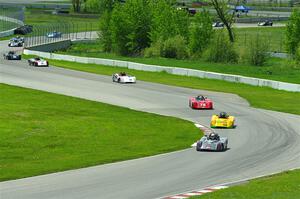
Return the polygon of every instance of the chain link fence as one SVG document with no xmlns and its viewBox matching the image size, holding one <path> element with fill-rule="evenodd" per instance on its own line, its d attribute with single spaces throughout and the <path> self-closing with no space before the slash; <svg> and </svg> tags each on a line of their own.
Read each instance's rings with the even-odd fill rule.
<svg viewBox="0 0 300 199">
<path fill-rule="evenodd" d="M 25 14 L 25 8 L 23 7 L 13 7 L 15 8 L 10 7 L 0 6 L 0 32 L 7 31 L 18 27 L 22 25 L 23 25 Z"/>
<path fill-rule="evenodd" d="M 49 43 L 66 40 L 93 40 L 98 38 L 98 34 L 97 32 L 99 29 L 99 25 L 96 23 L 91 23 L 63 22 L 44 25 L 33 26 L 33 32 L 25 37 L 25 41 L 24 46 L 28 48 L 29 47 L 36 46 Z"/>
</svg>

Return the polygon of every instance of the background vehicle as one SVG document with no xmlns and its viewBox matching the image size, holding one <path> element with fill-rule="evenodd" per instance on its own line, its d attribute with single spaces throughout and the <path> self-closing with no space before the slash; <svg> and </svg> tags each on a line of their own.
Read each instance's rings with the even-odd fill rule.
<svg viewBox="0 0 300 199">
<path fill-rule="evenodd" d="M 194 109 L 213 109 L 213 104 L 212 100 L 208 99 L 206 99 L 208 98 L 201 95 L 199 95 L 195 97 L 191 97 L 189 100 L 189 106 Z"/>
<path fill-rule="evenodd" d="M 49 66 L 49 65 L 48 61 L 45 60 L 38 57 L 34 58 L 32 58 L 28 60 L 29 65 L 34 66 Z"/>
<path fill-rule="evenodd" d="M 124 72 L 120 72 L 122 73 L 117 73 L 112 75 L 112 78 L 113 82 L 124 83 L 136 83 L 136 78 L 137 77 L 128 75 Z"/>
<path fill-rule="evenodd" d="M 50 32 L 45 35 L 49 38 L 59 38 L 63 35 L 62 34 L 61 32 L 53 31 L 54 32 Z"/>
<path fill-rule="evenodd" d="M 258 26 L 273 26 L 273 22 L 269 20 L 265 20 L 267 21 L 260 22 L 259 21 Z"/>
<path fill-rule="evenodd" d="M 23 26 L 18 28 L 14 30 L 14 34 L 19 34 L 24 35 L 32 32 L 33 28 L 33 26 L 31 25 L 25 25 Z"/>
<path fill-rule="evenodd" d="M 216 22 L 212 24 L 212 27 L 224 27 L 224 23 L 220 22 Z"/>
<path fill-rule="evenodd" d="M 213 115 L 211 119 L 211 127 L 214 128 L 233 128 L 235 127 L 234 122 L 235 122 L 235 118 L 233 116 L 229 116 L 226 112 L 222 112 L 218 115 Z"/>
<path fill-rule="evenodd" d="M 12 51 L 8 51 L 10 52 L 3 54 L 4 58 L 4 59 L 11 60 L 21 60 L 21 55 L 17 55 L 16 52 Z"/>
<path fill-rule="evenodd" d="M 220 137 L 217 133 L 211 133 L 211 134 L 203 136 L 197 143 L 196 148 L 197 151 L 226 151 L 227 149 L 228 142 L 228 138 L 224 137 Z"/>
</svg>

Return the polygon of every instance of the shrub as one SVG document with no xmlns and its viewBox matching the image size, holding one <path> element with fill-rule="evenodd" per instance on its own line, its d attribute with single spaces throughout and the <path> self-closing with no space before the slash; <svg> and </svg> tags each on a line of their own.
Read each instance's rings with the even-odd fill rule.
<svg viewBox="0 0 300 199">
<path fill-rule="evenodd" d="M 163 57 L 170 58 L 183 59 L 188 57 L 188 50 L 185 39 L 181 36 L 179 35 L 175 35 L 177 36 L 168 39 L 164 42 L 161 53 Z"/>
<path fill-rule="evenodd" d="M 144 57 L 158 57 L 162 56 L 162 52 L 163 42 L 160 40 L 154 43 L 148 48 L 145 49 L 144 53 Z"/>
<path fill-rule="evenodd" d="M 295 55 L 295 59 L 297 63 L 298 66 L 300 66 L 300 44 L 299 47 L 298 47 Z"/>
<path fill-rule="evenodd" d="M 288 22 L 286 28 L 286 46 L 287 50 L 290 54 L 295 55 L 297 48 L 300 42 L 300 10 L 298 10 L 294 9 Z"/>
<path fill-rule="evenodd" d="M 205 53 L 204 57 L 205 57 L 207 61 L 214 62 L 237 63 L 236 62 L 238 61 L 238 57 L 239 57 L 234 47 L 233 43 L 228 40 L 227 35 L 226 37 L 223 31 L 219 32 L 217 32 L 215 36 L 213 42 L 212 40 L 211 44 Z"/>
<path fill-rule="evenodd" d="M 210 15 L 207 11 L 203 11 L 201 12 L 196 14 L 194 18 L 195 20 L 193 26 L 190 27 L 190 28 L 189 49 L 194 56 L 200 56 L 203 51 L 208 47 L 214 32 L 212 25 L 212 21 Z"/>
<path fill-rule="evenodd" d="M 266 62 L 268 57 L 269 57 L 268 48 L 269 50 L 269 45 L 264 38 L 258 35 L 257 35 L 253 37 L 246 50 L 246 58 L 249 63 L 253 65 L 260 66 L 261 66 Z"/>
</svg>

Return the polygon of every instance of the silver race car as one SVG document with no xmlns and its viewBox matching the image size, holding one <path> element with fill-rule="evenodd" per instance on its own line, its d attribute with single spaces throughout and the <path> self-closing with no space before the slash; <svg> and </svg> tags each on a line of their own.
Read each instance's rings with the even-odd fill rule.
<svg viewBox="0 0 300 199">
<path fill-rule="evenodd" d="M 196 148 L 197 151 L 226 151 L 227 149 L 228 142 L 228 138 L 224 137 L 220 137 L 217 133 L 211 133 L 208 135 L 206 135 L 201 138 L 197 143 Z"/>
<path fill-rule="evenodd" d="M 32 66 L 44 66 L 48 67 L 49 65 L 48 61 L 45 60 L 41 58 L 37 57 L 36 58 L 32 58 L 28 60 L 29 65 Z"/>
<path fill-rule="evenodd" d="M 136 78 L 135 76 L 131 76 L 125 73 L 126 72 L 120 72 L 122 73 L 117 73 L 112 75 L 112 78 L 113 82 L 124 83 L 136 83 Z"/>
</svg>

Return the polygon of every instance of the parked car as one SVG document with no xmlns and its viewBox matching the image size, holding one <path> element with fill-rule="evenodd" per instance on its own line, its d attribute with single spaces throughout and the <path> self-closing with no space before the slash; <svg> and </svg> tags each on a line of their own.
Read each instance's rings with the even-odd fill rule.
<svg viewBox="0 0 300 199">
<path fill-rule="evenodd" d="M 212 27 L 222 27 L 223 28 L 224 27 L 224 23 L 220 22 L 214 22 L 212 25 Z"/>
<path fill-rule="evenodd" d="M 49 66 L 49 65 L 48 61 L 45 60 L 41 58 L 37 57 L 36 58 L 32 58 L 28 60 L 29 65 L 32 66 Z"/>
<path fill-rule="evenodd" d="M 260 22 L 259 21 L 258 26 L 273 26 L 273 22 L 269 20 L 265 20 L 267 21 Z"/>
<path fill-rule="evenodd" d="M 24 35 L 32 32 L 33 30 L 33 26 L 31 25 L 26 25 L 22 26 L 18 28 L 17 27 L 14 31 L 14 34 L 19 34 Z"/>
<path fill-rule="evenodd" d="M 49 38 L 59 38 L 63 35 L 62 34 L 61 32 L 53 31 L 54 32 L 50 32 L 45 35 Z"/>
<path fill-rule="evenodd" d="M 14 51 L 10 51 L 7 53 L 3 54 L 4 59 L 11 60 L 21 60 L 21 55 L 16 54 L 16 52 Z"/>
</svg>

